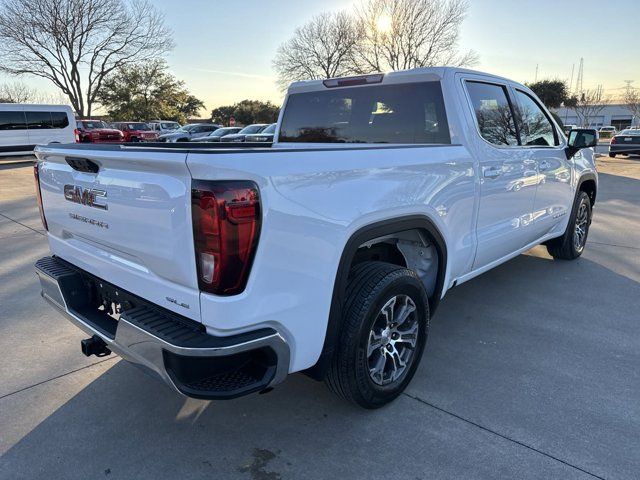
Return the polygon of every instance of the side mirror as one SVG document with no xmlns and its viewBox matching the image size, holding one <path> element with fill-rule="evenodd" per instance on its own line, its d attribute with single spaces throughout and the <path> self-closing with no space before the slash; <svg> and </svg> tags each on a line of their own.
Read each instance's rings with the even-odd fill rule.
<svg viewBox="0 0 640 480">
<path fill-rule="evenodd" d="M 598 143 L 598 132 L 594 129 L 574 129 L 569 132 L 568 145 L 566 149 L 566 153 L 567 159 L 571 159 L 579 150 L 585 148 L 596 147 Z"/>
</svg>

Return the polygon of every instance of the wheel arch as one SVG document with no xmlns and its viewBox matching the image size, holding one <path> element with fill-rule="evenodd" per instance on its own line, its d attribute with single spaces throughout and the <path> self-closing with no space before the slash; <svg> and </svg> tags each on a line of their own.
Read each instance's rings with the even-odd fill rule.
<svg viewBox="0 0 640 480">
<path fill-rule="evenodd" d="M 597 178 L 595 174 L 591 172 L 587 172 L 581 176 L 578 182 L 577 192 L 584 191 L 590 197 L 592 207 L 595 204 L 597 192 Z"/>
<path fill-rule="evenodd" d="M 438 257 L 438 268 L 434 293 L 429 299 L 429 307 L 431 316 L 435 311 L 443 293 L 447 262 L 447 247 L 443 236 L 434 222 L 425 215 L 412 215 L 376 222 L 362 227 L 352 234 L 346 243 L 341 255 L 335 278 L 329 316 L 321 355 L 315 365 L 305 371 L 306 374 L 318 380 L 323 379 L 331 360 L 342 324 L 344 298 L 349 272 L 354 258 L 359 247 L 370 240 L 408 230 L 418 229 L 424 231 L 435 247 Z"/>
</svg>

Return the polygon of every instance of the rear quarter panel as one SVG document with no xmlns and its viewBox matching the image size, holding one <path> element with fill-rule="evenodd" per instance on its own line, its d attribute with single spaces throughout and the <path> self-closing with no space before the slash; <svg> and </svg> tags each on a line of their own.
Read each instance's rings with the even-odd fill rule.
<svg viewBox="0 0 640 480">
<path fill-rule="evenodd" d="M 342 251 L 350 236 L 362 227 L 379 221 L 417 214 L 430 218 L 446 240 L 449 254 L 446 277 L 458 276 L 470 268 L 475 248 L 475 166 L 467 150 L 460 145 L 441 146 L 357 148 L 282 149 L 267 151 L 216 153 L 190 153 L 186 161 L 193 178 L 209 180 L 251 179 L 259 185 L 263 208 L 263 224 L 257 253 L 246 290 L 240 295 L 227 298 L 201 294 L 202 321 L 211 333 L 220 334 L 251 329 L 258 325 L 273 325 L 286 336 L 292 349 L 291 372 L 311 367 L 320 355 L 326 331 L 335 277 Z"/>
</svg>

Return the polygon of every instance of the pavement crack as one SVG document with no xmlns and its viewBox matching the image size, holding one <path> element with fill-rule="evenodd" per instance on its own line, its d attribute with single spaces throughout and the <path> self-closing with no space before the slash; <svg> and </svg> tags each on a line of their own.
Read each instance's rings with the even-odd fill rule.
<svg viewBox="0 0 640 480">
<path fill-rule="evenodd" d="M 591 244 L 609 246 L 621 248 L 623 248 L 635 250 L 640 250 L 640 248 L 638 247 L 629 246 L 625 245 L 620 245 L 602 242 L 590 241 L 587 243 Z"/>
<path fill-rule="evenodd" d="M 588 471 L 576 465 L 572 464 L 553 455 L 538 449 L 521 441 L 515 439 L 491 429 L 436 405 L 414 395 L 403 392 L 404 395 L 410 398 L 439 411 L 496 436 L 525 448 L 581 472 L 599 480 L 607 480 L 603 477 Z"/>
<path fill-rule="evenodd" d="M 2 213 L 0 213 L 0 217 L 1 216 L 7 219 L 24 227 L 30 230 L 43 236 L 45 236 L 45 233 L 31 227 L 16 220 L 11 218 L 8 216 Z"/>
<path fill-rule="evenodd" d="M 34 384 L 17 390 L 4 395 L 0 396 L 0 400 L 35 387 L 66 376 L 92 367 L 109 361 L 115 360 L 117 357 L 116 356 L 98 361 L 89 365 L 84 366 L 64 373 L 48 379 L 38 382 Z"/>
</svg>

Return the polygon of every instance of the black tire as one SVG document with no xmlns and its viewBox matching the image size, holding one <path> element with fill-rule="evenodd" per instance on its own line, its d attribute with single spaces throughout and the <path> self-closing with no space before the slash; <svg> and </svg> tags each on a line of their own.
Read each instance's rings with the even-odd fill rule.
<svg viewBox="0 0 640 480">
<path fill-rule="evenodd" d="M 364 262 L 355 266 L 350 273 L 346 292 L 342 326 L 339 341 L 325 381 L 330 389 L 339 396 L 364 408 L 372 409 L 381 407 L 395 399 L 405 388 L 411 380 L 420 361 L 427 339 L 429 324 L 429 313 L 428 298 L 423 285 L 415 272 L 399 266 L 382 262 Z M 395 340 L 400 346 L 390 345 L 396 333 L 391 334 L 387 326 L 378 347 L 372 348 L 372 354 L 367 356 L 369 344 L 370 333 L 385 317 L 381 316 L 382 308 L 394 299 L 399 299 L 397 303 L 405 302 L 405 306 L 410 305 L 409 298 L 416 309 L 407 315 L 407 320 L 394 325 L 417 325 L 417 332 L 404 338 L 415 338 L 415 344 L 412 348 L 405 340 Z M 370 373 L 371 356 L 376 355 L 384 359 L 380 381 L 383 382 L 387 358 L 394 356 L 384 348 L 407 355 L 406 364 L 397 378 L 393 379 L 394 370 L 387 384 L 377 384 Z M 389 366 L 396 365 L 395 358 Z M 404 337 L 409 332 L 401 332 Z"/>
<path fill-rule="evenodd" d="M 562 237 L 551 240 L 546 243 L 547 251 L 554 259 L 573 260 L 579 257 L 584 250 L 592 217 L 592 208 L 589 196 L 581 190 L 575 198 L 570 218 L 565 232 Z M 576 241 L 577 220 L 579 215 L 583 208 L 586 210 L 586 223 L 583 225 L 584 233 L 581 237 L 580 243 Z"/>
<path fill-rule="evenodd" d="M 611 153 L 610 151 L 609 155 L 611 158 L 615 158 L 617 154 L 615 153 Z"/>
</svg>

